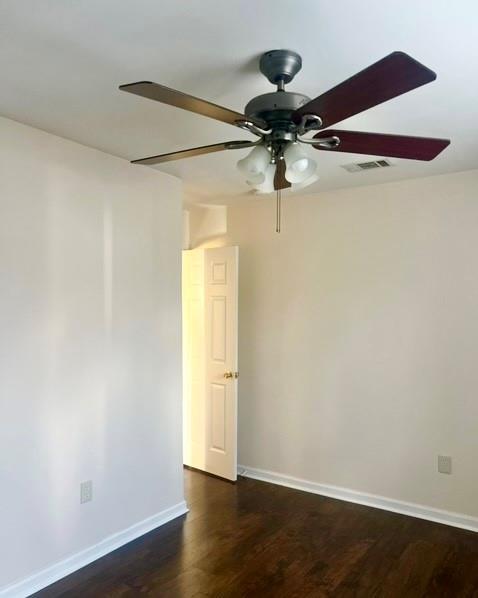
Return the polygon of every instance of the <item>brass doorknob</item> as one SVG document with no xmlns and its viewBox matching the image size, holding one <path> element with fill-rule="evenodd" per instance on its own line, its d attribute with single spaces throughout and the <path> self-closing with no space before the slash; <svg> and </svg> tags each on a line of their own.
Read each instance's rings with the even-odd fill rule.
<svg viewBox="0 0 478 598">
<path fill-rule="evenodd" d="M 224 378 L 229 379 L 233 378 L 237 379 L 239 376 L 239 372 L 234 372 L 228 371 L 224 373 Z"/>
</svg>

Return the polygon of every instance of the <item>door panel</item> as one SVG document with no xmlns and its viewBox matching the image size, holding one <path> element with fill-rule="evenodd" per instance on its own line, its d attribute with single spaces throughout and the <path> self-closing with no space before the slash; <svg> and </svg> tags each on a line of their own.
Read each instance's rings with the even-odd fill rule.
<svg viewBox="0 0 478 598">
<path fill-rule="evenodd" d="M 216 362 L 224 364 L 226 359 L 226 307 L 227 299 L 223 296 L 213 296 L 210 303 L 212 311 L 211 324 L 211 359 Z"/>
<path fill-rule="evenodd" d="M 226 440 L 225 436 L 226 428 L 226 423 L 225 419 L 226 415 L 226 389 L 224 384 L 211 384 L 211 445 L 210 449 L 224 453 L 226 449 Z"/>
<path fill-rule="evenodd" d="M 206 275 L 205 308 L 206 375 L 208 392 L 206 393 L 207 413 L 206 435 L 208 451 L 206 460 L 209 472 L 235 481 L 237 474 L 237 380 L 234 376 L 237 371 L 237 359 L 238 263 L 238 247 L 233 247 L 205 249 L 205 267 Z M 229 378 L 224 377 L 229 373 L 233 375 Z"/>
</svg>

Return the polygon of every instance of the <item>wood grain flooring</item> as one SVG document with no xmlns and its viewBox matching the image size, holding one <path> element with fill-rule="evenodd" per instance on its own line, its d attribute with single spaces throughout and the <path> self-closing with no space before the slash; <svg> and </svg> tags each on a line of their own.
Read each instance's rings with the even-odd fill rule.
<svg viewBox="0 0 478 598">
<path fill-rule="evenodd" d="M 118 550 L 36 594 L 37 598 L 77 597 L 86 598 L 153 596 L 162 598 L 249 597 L 299 598 L 320 597 L 431 597 L 478 597 L 478 534 L 397 514 L 327 498 L 241 477 L 235 485 L 192 471 L 185 471 L 185 487 L 190 512 Z"/>
</svg>

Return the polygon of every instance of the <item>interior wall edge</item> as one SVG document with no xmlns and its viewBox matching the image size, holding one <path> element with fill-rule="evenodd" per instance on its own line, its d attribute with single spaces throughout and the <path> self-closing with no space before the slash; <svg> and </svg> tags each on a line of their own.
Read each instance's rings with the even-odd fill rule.
<svg viewBox="0 0 478 598">
<path fill-rule="evenodd" d="M 478 518 L 464 514 L 452 512 L 414 503 L 407 502 L 391 498 L 362 492 L 351 489 L 325 484 L 310 481 L 280 473 L 246 466 L 238 465 L 238 475 L 249 478 L 295 489 L 331 498 L 370 507 L 384 510 L 425 520 L 464 529 L 469 531 L 478 532 Z"/>
<path fill-rule="evenodd" d="M 91 563 L 172 520 L 185 514 L 189 511 L 185 501 L 182 501 L 121 531 L 111 535 L 96 544 L 91 546 L 24 579 L 9 585 L 0 590 L 0 598 L 25 598 Z"/>
</svg>

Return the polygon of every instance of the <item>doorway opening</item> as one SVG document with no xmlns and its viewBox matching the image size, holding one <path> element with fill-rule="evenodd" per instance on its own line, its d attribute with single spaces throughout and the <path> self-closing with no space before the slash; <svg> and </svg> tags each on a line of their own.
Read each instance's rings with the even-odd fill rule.
<svg viewBox="0 0 478 598">
<path fill-rule="evenodd" d="M 184 465 L 233 481 L 237 479 L 237 423 L 238 385 L 238 247 L 221 247 L 217 248 L 201 248 L 183 251 L 182 290 L 183 328 L 183 459 Z"/>
</svg>

